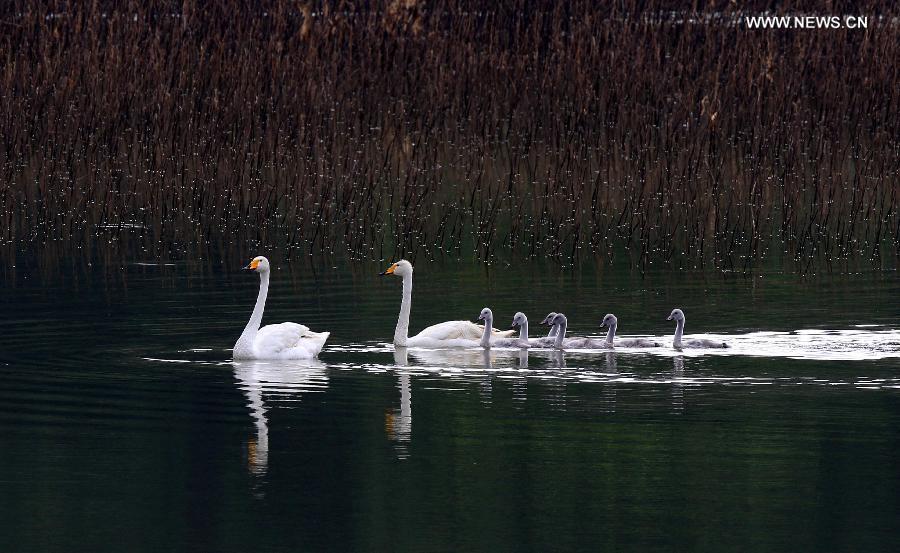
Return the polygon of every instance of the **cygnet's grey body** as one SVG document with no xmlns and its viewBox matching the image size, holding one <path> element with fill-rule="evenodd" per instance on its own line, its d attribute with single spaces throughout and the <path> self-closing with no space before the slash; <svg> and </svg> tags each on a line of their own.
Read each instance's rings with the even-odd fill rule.
<svg viewBox="0 0 900 553">
<path fill-rule="evenodd" d="M 690 339 L 684 340 L 682 339 L 685 323 L 685 316 L 681 309 L 675 308 L 667 318 L 667 320 L 676 320 L 676 329 L 673 342 L 673 347 L 677 349 L 690 348 L 729 348 L 728 344 L 722 341 L 706 339 Z"/>
<path fill-rule="evenodd" d="M 558 349 L 595 349 L 612 348 L 605 340 L 580 337 L 572 338 L 565 338 L 567 327 L 567 319 L 563 313 L 558 313 L 552 318 L 552 323 L 558 328 L 558 332 L 555 338 L 554 347 Z"/>
<path fill-rule="evenodd" d="M 606 327 L 609 328 L 605 342 L 611 347 L 615 346 L 624 347 L 660 347 L 661 344 L 649 338 L 636 338 L 615 340 L 615 336 L 617 328 L 617 317 L 613 314 L 607 314 L 604 318 L 600 325 L 601 328 Z"/>
</svg>

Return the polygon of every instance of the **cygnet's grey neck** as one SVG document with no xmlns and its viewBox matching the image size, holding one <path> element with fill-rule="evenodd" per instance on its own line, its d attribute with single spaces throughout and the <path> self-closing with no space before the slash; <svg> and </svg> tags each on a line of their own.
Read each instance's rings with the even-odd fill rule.
<svg viewBox="0 0 900 553">
<path fill-rule="evenodd" d="M 520 330 L 519 337 L 520 341 L 527 342 L 528 338 L 528 323 L 527 318 L 520 323 Z"/>
<path fill-rule="evenodd" d="M 611 346 L 613 345 L 614 339 L 616 332 L 617 325 L 617 321 L 612 321 L 609 325 L 608 324 L 609 328 L 606 339 L 606 343 Z"/>
<path fill-rule="evenodd" d="M 685 320 L 683 317 L 676 320 L 676 329 L 674 337 L 674 347 L 681 347 L 682 343 L 682 338 L 685 324 Z"/>
<path fill-rule="evenodd" d="M 481 341 L 481 346 L 485 348 L 489 348 L 493 321 L 492 313 L 489 312 L 485 315 L 484 320 L 484 328 L 483 335 Z"/>
<path fill-rule="evenodd" d="M 566 333 L 567 327 L 567 321 L 563 316 L 557 324 L 557 333 L 556 338 L 555 347 L 562 348 L 563 341 Z"/>
</svg>

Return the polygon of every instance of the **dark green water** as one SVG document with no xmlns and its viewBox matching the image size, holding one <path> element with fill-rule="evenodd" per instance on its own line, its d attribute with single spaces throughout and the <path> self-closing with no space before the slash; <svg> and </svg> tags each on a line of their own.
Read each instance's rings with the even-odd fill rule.
<svg viewBox="0 0 900 553">
<path fill-rule="evenodd" d="M 550 309 L 567 312 L 571 334 L 593 333 L 604 312 L 618 314 L 621 334 L 671 335 L 668 312 L 678 305 L 689 315 L 687 332 L 725 334 L 735 347 L 725 355 L 642 353 L 423 351 L 394 352 L 389 345 L 400 304 L 400 280 L 374 276 L 384 265 L 277 264 L 264 322 L 297 321 L 333 333 L 318 362 L 230 362 L 230 349 L 250 314 L 259 281 L 254 275 L 182 265 L 111 268 L 49 278 L 20 273 L 0 290 L 4 316 L 0 325 L 0 550 L 5 551 L 454 551 L 487 550 L 895 551 L 900 545 L 900 283 L 895 273 L 820 276 L 803 280 L 771 274 L 748 279 L 706 275 L 570 273 L 552 264 L 489 268 L 448 264 L 416 266 L 411 331 L 444 319 L 473 318 L 487 304 L 504 328 L 518 309 L 529 315 L 533 330 Z"/>
</svg>

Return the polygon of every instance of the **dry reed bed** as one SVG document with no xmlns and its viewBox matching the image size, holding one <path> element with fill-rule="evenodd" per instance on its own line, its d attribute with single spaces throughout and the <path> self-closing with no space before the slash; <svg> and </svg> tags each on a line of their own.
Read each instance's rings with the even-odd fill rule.
<svg viewBox="0 0 900 553">
<path fill-rule="evenodd" d="M 53 243 L 53 255 L 121 248 L 126 256 L 163 257 L 260 247 L 286 255 L 323 253 L 361 258 L 460 256 L 473 257 L 624 258 L 643 267 L 652 262 L 748 270 L 761 264 L 809 269 L 861 259 L 882 267 L 896 266 L 900 244 L 900 77 L 900 24 L 876 4 L 852 12 L 886 17 L 864 30 L 755 31 L 727 23 L 740 15 L 723 3 L 716 23 L 683 23 L 654 3 L 624 1 L 617 9 L 599 10 L 591 3 L 506 2 L 485 11 L 474 3 L 404 1 L 373 2 L 362 12 L 338 1 L 322 4 L 223 2 L 205 9 L 160 2 L 14 3 L 0 9 L 2 104 L 0 108 L 0 226 L 4 255 L 34 254 Z"/>
</svg>

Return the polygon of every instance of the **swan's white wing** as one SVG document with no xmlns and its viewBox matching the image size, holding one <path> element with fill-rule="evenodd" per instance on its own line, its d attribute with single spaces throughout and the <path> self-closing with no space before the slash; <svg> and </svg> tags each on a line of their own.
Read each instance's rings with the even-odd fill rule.
<svg viewBox="0 0 900 553">
<path fill-rule="evenodd" d="M 468 321 L 447 321 L 427 327 L 418 333 L 414 338 L 427 338 L 435 340 L 445 340 L 460 339 L 479 340 L 483 333 L 483 327 L 477 325 Z"/>
<path fill-rule="evenodd" d="M 310 331 L 299 340 L 297 346 L 285 352 L 282 358 L 287 359 L 298 359 L 317 356 L 323 347 L 331 332 L 323 332 L 319 333 Z"/>
<path fill-rule="evenodd" d="M 425 328 L 411 339 L 450 340 L 462 339 L 463 340 L 480 340 L 484 331 L 484 326 L 473 323 L 469 321 L 446 321 Z M 493 328 L 492 337 L 508 337 L 514 334 L 516 330 L 500 331 Z"/>
<path fill-rule="evenodd" d="M 278 324 L 268 325 L 258 331 L 254 344 L 254 348 L 257 358 L 297 359 L 314 357 L 320 352 L 329 334 L 328 332 L 320 333 L 312 332 L 304 325 L 296 323 L 287 322 Z"/>
</svg>

